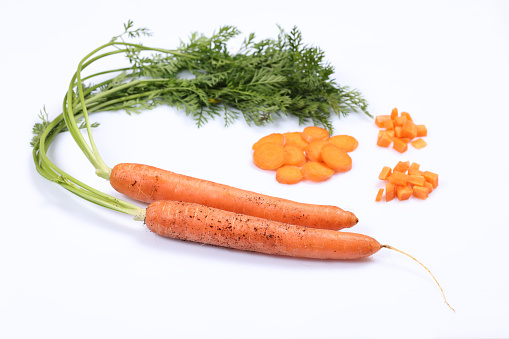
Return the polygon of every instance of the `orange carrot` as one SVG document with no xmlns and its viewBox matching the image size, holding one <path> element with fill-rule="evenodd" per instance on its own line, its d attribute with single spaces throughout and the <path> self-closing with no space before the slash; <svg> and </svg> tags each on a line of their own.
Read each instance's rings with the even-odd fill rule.
<svg viewBox="0 0 509 339">
<path fill-rule="evenodd" d="M 427 199 L 429 195 L 429 191 L 426 187 L 420 186 L 413 186 L 413 196 L 415 196 L 415 197 L 423 200 Z"/>
<path fill-rule="evenodd" d="M 385 165 L 382 169 L 381 173 L 379 175 L 379 179 L 382 180 L 387 180 L 388 178 L 392 173 L 392 169 L 390 167 L 386 166 Z"/>
<path fill-rule="evenodd" d="M 421 124 L 422 125 L 416 125 L 417 132 L 416 137 L 420 137 L 427 136 L 427 130 L 426 126 Z"/>
<path fill-rule="evenodd" d="M 398 110 L 397 108 L 393 108 L 391 112 L 391 116 L 390 114 L 391 119 L 396 119 L 394 118 L 398 117 Z"/>
<path fill-rule="evenodd" d="M 400 116 L 394 119 L 394 126 L 399 126 L 401 127 L 406 123 L 407 119 L 405 116 Z"/>
<path fill-rule="evenodd" d="M 295 146 L 290 145 L 286 145 L 284 148 L 285 152 L 285 165 L 290 165 L 299 166 L 299 167 L 305 164 L 306 162 L 306 156 L 303 150 Z"/>
<path fill-rule="evenodd" d="M 148 203 L 161 200 L 172 200 L 196 203 L 220 209 L 292 224 L 318 228 L 337 230 L 354 226 L 358 221 L 357 217 L 352 213 L 335 206 L 306 204 L 260 194 L 216 183 L 187 176 L 145 165 L 133 164 L 118 164 L 111 170 L 110 183 L 114 189 L 130 198 Z"/>
<path fill-rule="evenodd" d="M 384 126 L 385 121 L 390 120 L 391 120 L 391 116 L 389 115 L 379 115 L 375 117 L 375 123 L 378 127 L 383 128 Z"/>
<path fill-rule="evenodd" d="M 437 188 L 438 184 L 438 174 L 429 171 L 425 171 L 423 174 L 423 176 L 427 182 L 431 183 L 432 184 L 434 189 Z"/>
<path fill-rule="evenodd" d="M 301 171 L 300 167 L 293 165 L 285 165 L 277 169 L 276 174 L 276 180 L 280 183 L 285 184 L 289 184 L 289 185 L 298 183 L 299 182 L 303 179 L 302 171 Z"/>
<path fill-rule="evenodd" d="M 411 185 L 424 186 L 424 184 L 426 181 L 424 177 L 425 176 L 417 175 L 409 175 L 409 182 Z"/>
<path fill-rule="evenodd" d="M 403 153 L 408 149 L 408 147 L 407 143 L 404 142 L 397 138 L 394 138 L 393 141 L 393 148 L 398 151 L 398 152 Z"/>
<path fill-rule="evenodd" d="M 421 138 L 411 141 L 412 146 L 416 148 L 417 149 L 421 149 L 427 146 L 427 143 Z"/>
<path fill-rule="evenodd" d="M 327 144 L 322 147 L 321 154 L 324 163 L 330 168 L 336 172 L 346 172 L 352 169 L 352 160 L 348 153 L 342 149 L 339 148 L 332 144 Z"/>
<path fill-rule="evenodd" d="M 377 141 L 377 145 L 381 147 L 387 147 L 392 143 L 393 139 L 387 132 L 383 132 L 382 130 L 382 132 L 379 136 Z"/>
<path fill-rule="evenodd" d="M 375 201 L 378 202 L 380 202 L 382 199 L 383 194 L 384 190 L 383 188 L 380 188 L 377 193 Z"/>
<path fill-rule="evenodd" d="M 413 192 L 413 190 L 411 186 L 407 185 L 403 186 L 396 186 L 396 195 L 400 201 L 403 200 L 407 200 L 412 196 Z"/>
<path fill-rule="evenodd" d="M 329 142 L 326 140 L 315 140 L 311 142 L 310 142 L 306 148 L 305 153 L 308 159 L 315 162 L 321 162 L 322 160 L 322 150 L 323 146 L 327 144 Z"/>
<path fill-rule="evenodd" d="M 328 138 L 329 137 L 329 133 L 326 129 L 316 126 L 311 126 L 304 128 L 304 129 L 302 133 L 302 137 L 307 143 L 311 143 L 312 141 L 319 140 L 324 140 Z"/>
<path fill-rule="evenodd" d="M 394 123 L 392 119 L 388 120 L 384 122 L 384 126 L 386 130 L 394 130 Z"/>
<path fill-rule="evenodd" d="M 388 181 L 385 185 L 386 198 L 386 202 L 388 202 L 394 199 L 395 198 L 396 190 L 395 192 L 396 187 L 395 185 L 389 182 Z"/>
<path fill-rule="evenodd" d="M 400 172 L 395 171 L 392 174 L 389 178 L 389 182 L 394 184 L 398 186 L 406 186 L 408 182 L 409 179 L 407 174 Z"/>
<path fill-rule="evenodd" d="M 272 143 L 265 143 L 260 145 L 254 150 L 253 155 L 253 161 L 256 166 L 262 169 L 267 170 L 275 170 L 280 167 L 285 163 L 285 151 L 284 147 L 278 144 Z"/>
<path fill-rule="evenodd" d="M 412 121 L 412 119 L 409 113 L 407 112 L 401 112 L 401 114 L 399 115 L 406 117 L 407 121 Z"/>
<path fill-rule="evenodd" d="M 345 151 L 346 152 L 351 152 L 355 150 L 358 146 L 358 142 L 354 137 L 347 135 L 335 135 L 327 139 L 328 142 Z"/>
<path fill-rule="evenodd" d="M 274 133 L 263 137 L 260 139 L 254 144 L 253 143 L 252 149 L 254 150 L 261 145 L 267 143 L 273 143 L 278 144 L 282 146 L 285 144 L 285 137 L 283 134 L 279 133 Z"/>
<path fill-rule="evenodd" d="M 420 166 L 420 164 L 414 162 L 412 163 L 411 163 L 408 169 L 409 171 L 412 170 L 419 170 Z M 410 172 L 409 174 L 411 174 Z"/>
<path fill-rule="evenodd" d="M 334 171 L 323 163 L 314 161 L 309 161 L 301 168 L 303 176 L 307 179 L 315 182 L 319 182 L 327 180 L 334 174 Z"/>
<path fill-rule="evenodd" d="M 395 167 L 394 166 L 394 171 L 405 173 L 409 169 L 410 165 L 410 162 L 408 161 L 399 161 Z"/>
<path fill-rule="evenodd" d="M 302 138 L 302 133 L 300 132 L 287 132 L 282 134 L 285 137 L 286 141 L 285 145 L 288 145 L 295 146 L 303 150 L 307 147 L 308 143 Z"/>
<path fill-rule="evenodd" d="M 417 128 L 413 121 L 407 119 L 402 127 L 401 133 L 401 137 L 403 138 L 407 138 L 412 139 L 416 137 L 417 133 Z"/>
</svg>

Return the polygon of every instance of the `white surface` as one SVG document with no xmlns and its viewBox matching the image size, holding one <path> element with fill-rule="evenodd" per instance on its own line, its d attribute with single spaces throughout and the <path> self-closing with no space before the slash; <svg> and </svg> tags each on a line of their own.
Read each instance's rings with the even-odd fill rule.
<svg viewBox="0 0 509 339">
<path fill-rule="evenodd" d="M 259 1 L 251 3 L 220 1 L 169 2 L 168 1 L 20 1 L 3 4 L 0 19 L 3 45 L 0 53 L 2 112 L 2 226 L 0 230 L 0 338 L 487 338 L 509 338 L 508 217 L 507 149 L 509 74 L 509 1 L 359 1 Z M 302 201 L 333 204 L 355 212 L 361 221 L 354 229 L 412 254 L 429 267 L 441 283 L 455 313 L 446 306 L 436 285 L 422 267 L 396 252 L 384 250 L 361 262 L 323 262 L 266 256 L 179 242 L 158 237 L 130 217 L 89 204 L 37 175 L 31 160 L 30 131 L 43 104 L 52 118 L 60 113 L 62 97 L 79 59 L 120 31 L 129 17 L 138 26 L 148 26 L 156 35 L 143 41 L 146 45 L 173 48 L 193 30 L 208 34 L 224 24 L 236 25 L 244 34 L 255 32 L 259 38 L 276 37 L 278 24 L 287 30 L 297 24 L 307 43 L 320 46 L 336 69 L 337 82 L 360 89 L 370 104 L 371 114 L 388 114 L 393 107 L 410 112 L 416 121 L 428 125 L 428 147 L 419 151 L 412 148 L 404 155 L 375 146 L 377 130 L 372 121 L 360 114 L 333 120 L 337 132 L 357 136 L 360 146 L 353 154 L 354 169 L 323 184 L 303 183 L 289 188 L 276 183 L 272 174 L 258 170 L 250 163 L 250 145 L 258 138 L 271 132 L 302 129 L 290 118 L 264 128 L 248 128 L 242 120 L 226 129 L 218 119 L 200 130 L 181 113 L 165 107 L 133 117 L 122 113 L 98 114 L 91 119 L 103 123 L 95 132 L 99 149 L 110 167 L 119 162 L 140 162 L 239 187 Z M 399 160 L 415 161 L 440 175 L 440 186 L 427 201 L 374 203 L 381 166 L 394 164 Z M 95 187 L 115 195 L 107 183 L 98 178 L 68 135 L 60 135 L 50 153 L 57 165 Z"/>
</svg>

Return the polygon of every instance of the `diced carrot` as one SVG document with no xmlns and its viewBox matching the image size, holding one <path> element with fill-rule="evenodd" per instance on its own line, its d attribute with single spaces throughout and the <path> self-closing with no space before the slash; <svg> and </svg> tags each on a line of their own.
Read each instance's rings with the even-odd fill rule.
<svg viewBox="0 0 509 339">
<path fill-rule="evenodd" d="M 285 165 L 277 169 L 276 174 L 276 179 L 279 183 L 291 185 L 291 184 L 295 184 L 301 181 L 303 178 L 302 172 L 300 168 L 296 166 L 292 165 Z"/>
<path fill-rule="evenodd" d="M 296 146 L 290 145 L 286 145 L 285 147 L 284 145 L 285 155 L 285 165 L 292 165 L 300 167 L 306 163 L 306 158 L 305 154 L 303 150 Z"/>
<path fill-rule="evenodd" d="M 412 185 L 420 186 L 424 186 L 424 185 L 426 181 L 424 177 L 425 176 L 415 175 L 409 175 L 409 183 Z"/>
<path fill-rule="evenodd" d="M 422 125 L 416 125 L 417 131 L 417 135 L 415 136 L 420 137 L 427 136 L 427 130 L 426 126 L 421 124 Z"/>
<path fill-rule="evenodd" d="M 426 181 L 432 184 L 434 189 L 437 188 L 438 184 L 438 174 L 429 171 L 425 171 L 423 174 L 424 177 Z"/>
<path fill-rule="evenodd" d="M 390 167 L 386 166 L 385 165 L 382 169 L 382 170 L 379 175 L 379 179 L 382 180 L 388 180 L 388 178 L 392 173 L 392 169 Z"/>
<path fill-rule="evenodd" d="M 396 138 L 398 139 L 406 144 L 410 143 L 411 139 L 407 137 L 398 137 L 400 138 Z"/>
<path fill-rule="evenodd" d="M 389 182 L 399 186 L 404 186 L 408 184 L 409 177 L 407 174 L 400 172 L 395 171 L 392 174 L 389 178 Z"/>
<path fill-rule="evenodd" d="M 305 149 L 308 144 L 302 137 L 302 136 L 301 132 L 287 132 L 282 135 L 285 136 L 286 141 L 285 145 L 290 145 L 295 146 L 303 150 Z"/>
<path fill-rule="evenodd" d="M 423 175 L 423 171 L 417 170 L 419 169 L 409 168 L 408 170 L 408 174 L 411 175 L 417 175 L 421 176 Z"/>
<path fill-rule="evenodd" d="M 375 117 L 375 123 L 378 127 L 383 128 L 384 126 L 385 121 L 390 120 L 391 120 L 391 116 L 389 115 L 379 115 Z"/>
<path fill-rule="evenodd" d="M 259 146 L 266 143 L 273 143 L 278 144 L 282 146 L 285 144 L 285 137 L 283 134 L 279 133 L 272 133 L 259 139 L 254 145 L 253 143 L 252 149 L 254 150 Z"/>
<path fill-rule="evenodd" d="M 311 142 L 310 142 L 306 148 L 305 153 L 308 159 L 312 161 L 316 161 L 318 162 L 322 161 L 321 151 L 323 146 L 329 142 L 326 140 L 315 140 Z"/>
<path fill-rule="evenodd" d="M 395 137 L 401 138 L 399 137 L 402 137 L 402 126 L 396 126 L 394 127 Z"/>
<path fill-rule="evenodd" d="M 426 187 L 420 186 L 413 186 L 412 191 L 413 189 L 413 194 L 416 198 L 423 199 L 423 200 L 427 199 L 429 195 L 429 191 Z"/>
<path fill-rule="evenodd" d="M 397 126 L 403 126 L 407 120 L 408 119 L 404 116 L 399 116 L 394 119 L 394 125 Z"/>
<path fill-rule="evenodd" d="M 396 119 L 394 118 L 398 117 L 398 110 L 397 108 L 393 108 L 391 112 L 391 119 Z"/>
<path fill-rule="evenodd" d="M 393 120 L 390 119 L 384 122 L 384 126 L 386 129 L 387 130 L 392 130 L 394 129 L 394 125 Z"/>
<path fill-rule="evenodd" d="M 407 185 L 401 186 L 396 185 L 396 195 L 400 201 L 409 199 L 412 195 L 413 194 L 413 190 L 411 186 Z"/>
<path fill-rule="evenodd" d="M 420 166 L 420 164 L 413 162 L 412 162 L 409 167 L 409 171 L 411 169 L 419 170 Z"/>
<path fill-rule="evenodd" d="M 396 186 L 392 183 L 389 182 L 385 184 L 386 200 L 387 203 L 395 198 L 395 190 Z"/>
<path fill-rule="evenodd" d="M 401 116 L 403 116 L 407 118 L 405 119 L 412 121 L 412 119 L 409 113 L 407 112 L 401 112 Z"/>
<path fill-rule="evenodd" d="M 395 167 L 394 166 L 394 171 L 397 171 L 402 173 L 406 173 L 410 166 L 410 162 L 408 161 L 399 161 Z"/>
<path fill-rule="evenodd" d="M 409 138 L 411 139 L 415 138 L 417 134 L 417 130 L 416 126 L 413 122 L 413 121 L 407 119 L 402 127 L 401 133 L 401 137 L 405 138 Z"/>
<path fill-rule="evenodd" d="M 382 199 L 383 194 L 384 190 L 385 189 L 381 188 L 378 191 L 378 192 L 376 196 L 376 202 L 380 202 Z"/>
<path fill-rule="evenodd" d="M 427 146 L 427 143 L 421 138 L 411 141 L 412 146 L 416 148 L 417 149 L 421 149 Z"/>
<path fill-rule="evenodd" d="M 304 128 L 304 129 L 301 135 L 304 140 L 308 143 L 309 143 L 316 140 L 324 140 L 328 138 L 329 137 L 329 133 L 326 129 L 316 126 L 311 126 Z"/>
<path fill-rule="evenodd" d="M 394 138 L 395 136 L 395 131 L 393 130 L 386 130 L 385 132 L 389 137 Z"/>
<path fill-rule="evenodd" d="M 430 183 L 426 181 L 424 184 L 424 188 L 425 186 L 428 190 L 430 194 L 433 190 L 433 185 Z"/>
<path fill-rule="evenodd" d="M 381 147 L 387 147 L 392 143 L 392 139 L 386 132 L 382 132 L 379 136 L 377 141 L 377 145 Z"/>
<path fill-rule="evenodd" d="M 394 138 L 393 141 L 393 149 L 397 150 L 398 152 L 403 153 L 408 149 L 408 144 L 396 138 Z"/>
</svg>

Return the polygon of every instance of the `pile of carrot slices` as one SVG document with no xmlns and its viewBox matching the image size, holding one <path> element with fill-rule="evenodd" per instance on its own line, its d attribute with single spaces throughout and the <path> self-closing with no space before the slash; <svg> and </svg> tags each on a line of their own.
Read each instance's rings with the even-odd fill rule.
<svg viewBox="0 0 509 339">
<path fill-rule="evenodd" d="M 383 129 L 379 131 L 377 145 L 381 147 L 388 147 L 392 144 L 393 149 L 401 153 L 407 152 L 409 142 L 415 148 L 420 149 L 426 146 L 428 144 L 421 138 L 427 136 L 427 129 L 425 125 L 417 125 L 412 119 L 409 113 L 405 112 L 398 113 L 398 109 L 394 108 L 390 115 L 379 115 L 375 117 L 375 123 L 378 127 Z"/>
<path fill-rule="evenodd" d="M 379 175 L 379 179 L 385 181 L 385 199 L 387 202 L 392 200 L 396 197 L 400 200 L 407 200 L 412 196 L 423 200 L 427 199 L 431 192 L 438 187 L 438 174 L 428 171 L 422 171 L 419 164 L 406 161 L 399 161 L 395 167 L 393 168 L 386 166 L 383 167 Z M 375 199 L 377 202 L 381 201 L 384 194 L 384 188 L 380 188 Z"/>
<path fill-rule="evenodd" d="M 329 179 L 335 173 L 348 172 L 352 167 L 352 159 L 348 153 L 353 151 L 358 147 L 358 142 L 354 137 L 347 135 L 339 135 L 331 136 L 326 129 L 316 126 L 307 127 L 301 132 L 274 133 L 263 137 L 252 146 L 253 152 L 253 163 L 262 170 L 276 170 L 276 180 L 283 184 L 295 184 L 305 179 L 316 182 L 321 182 Z"/>
</svg>

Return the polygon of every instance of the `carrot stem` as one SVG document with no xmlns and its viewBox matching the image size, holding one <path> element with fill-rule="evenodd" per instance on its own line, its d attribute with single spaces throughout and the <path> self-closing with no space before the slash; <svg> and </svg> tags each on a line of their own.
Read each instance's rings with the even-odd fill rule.
<svg viewBox="0 0 509 339">
<path fill-rule="evenodd" d="M 430 275 L 431 275 L 435 282 L 438 286 L 441 292 L 445 302 L 451 310 L 455 311 L 448 302 L 446 298 L 445 294 L 441 286 L 438 281 L 429 269 L 423 264 L 418 260 L 409 254 L 393 247 L 389 245 L 381 245 L 381 248 L 386 248 L 392 250 L 393 250 L 407 256 L 412 259 L 418 263 L 427 270 Z"/>
</svg>

